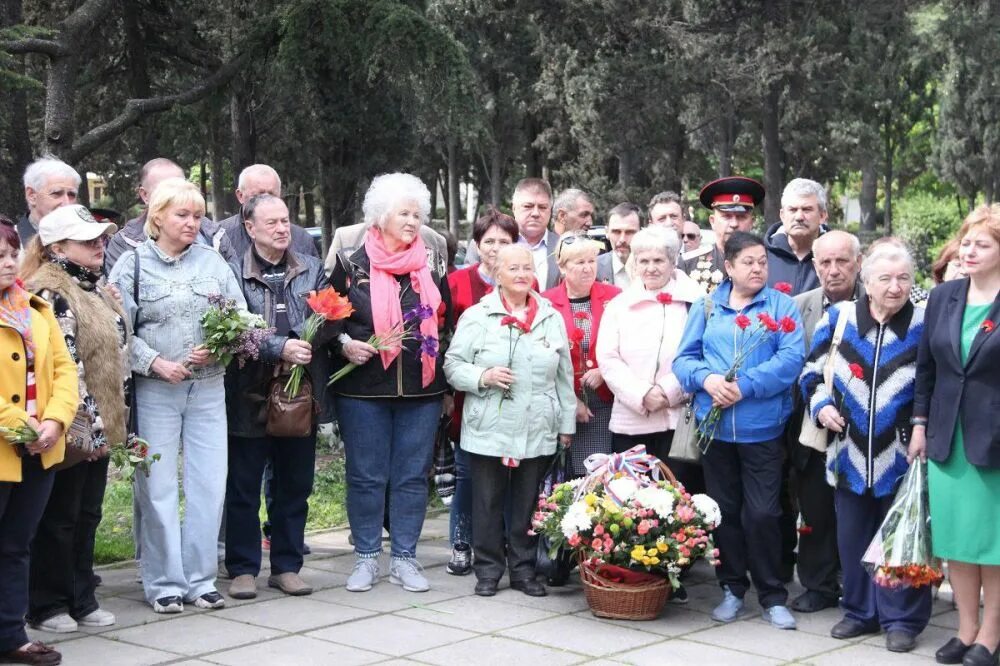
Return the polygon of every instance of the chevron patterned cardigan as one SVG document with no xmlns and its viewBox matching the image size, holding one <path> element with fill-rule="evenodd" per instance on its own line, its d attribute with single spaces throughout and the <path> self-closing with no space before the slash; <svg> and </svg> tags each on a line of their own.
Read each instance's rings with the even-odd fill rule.
<svg viewBox="0 0 1000 666">
<path fill-rule="evenodd" d="M 879 324 L 870 313 L 868 295 L 855 302 L 845 302 L 831 306 L 820 320 L 813 337 L 812 348 L 800 377 L 800 388 L 811 418 L 815 420 L 823 406 L 832 405 L 839 410 L 847 425 L 844 436 L 831 432 L 827 455 L 827 480 L 832 485 L 860 495 L 869 490 L 877 497 L 892 494 L 908 466 L 906 459 L 912 409 L 917 351 L 923 328 L 924 309 L 908 303 L 885 324 Z M 832 396 L 823 381 L 823 371 L 831 351 L 831 338 L 840 316 L 848 317 L 843 339 L 834 353 Z M 851 367 L 860 366 L 862 377 L 857 379 Z"/>
</svg>

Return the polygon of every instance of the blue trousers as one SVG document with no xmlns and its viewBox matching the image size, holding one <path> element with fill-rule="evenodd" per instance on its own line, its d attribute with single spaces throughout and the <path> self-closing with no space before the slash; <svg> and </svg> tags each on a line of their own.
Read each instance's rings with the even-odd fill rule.
<svg viewBox="0 0 1000 666">
<path fill-rule="evenodd" d="M 875 497 L 869 493 L 862 495 L 838 488 L 834 494 L 837 523 L 837 540 L 843 574 L 843 591 L 841 605 L 847 617 L 871 626 L 880 625 L 886 630 L 901 630 L 914 635 L 918 634 L 928 625 L 932 606 L 932 591 L 930 586 L 917 589 L 891 589 L 877 586 L 862 565 L 861 560 L 876 532 L 881 525 L 893 501 L 893 496 Z"/>
<path fill-rule="evenodd" d="M 450 507 L 450 541 L 452 545 L 461 544 L 472 545 L 472 487 L 469 454 L 456 445 L 455 450 L 455 488 Z"/>
<path fill-rule="evenodd" d="M 417 398 L 365 399 L 337 396 L 336 407 L 345 449 L 348 516 L 357 554 L 361 557 L 375 557 L 382 551 L 381 536 L 388 488 L 389 517 L 391 526 L 391 556 L 396 557 L 414 557 L 426 512 L 428 497 L 428 479 L 433 457 L 434 442 L 441 413 L 441 397 Z"/>
</svg>

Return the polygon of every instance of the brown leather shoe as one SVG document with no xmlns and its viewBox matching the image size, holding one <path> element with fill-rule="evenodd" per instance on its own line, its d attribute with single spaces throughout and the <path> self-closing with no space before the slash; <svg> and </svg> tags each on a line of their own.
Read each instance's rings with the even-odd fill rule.
<svg viewBox="0 0 1000 666">
<path fill-rule="evenodd" d="M 228 593 L 231 598 L 238 599 L 253 599 L 257 597 L 256 584 L 256 578 L 248 574 L 243 574 L 235 577 L 231 582 Z"/>
<path fill-rule="evenodd" d="M 268 587 L 277 588 L 286 594 L 292 596 L 302 596 L 311 594 L 314 590 L 305 583 L 297 573 L 289 572 L 268 576 Z"/>
<path fill-rule="evenodd" d="M 39 641 L 29 643 L 26 647 L 0 654 L 0 662 L 7 663 L 13 663 L 30 664 L 44 666 L 54 666 L 61 663 L 61 653 Z"/>
</svg>

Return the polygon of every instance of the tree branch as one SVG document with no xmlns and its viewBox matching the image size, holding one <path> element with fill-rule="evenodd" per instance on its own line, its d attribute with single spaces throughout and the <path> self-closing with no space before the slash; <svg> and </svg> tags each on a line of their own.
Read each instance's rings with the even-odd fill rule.
<svg viewBox="0 0 1000 666">
<path fill-rule="evenodd" d="M 228 83 L 242 69 L 249 57 L 249 52 L 245 52 L 224 65 L 219 70 L 192 87 L 180 93 L 144 99 L 131 99 L 126 103 L 124 111 L 113 119 L 88 131 L 76 141 L 66 157 L 68 162 L 77 163 L 105 142 L 111 140 L 142 120 L 145 116 L 166 111 L 176 105 L 185 105 L 195 102 Z"/>
<path fill-rule="evenodd" d="M 0 40 L 0 48 L 10 54 L 14 55 L 34 53 L 43 54 L 53 58 L 65 55 L 69 52 L 65 45 L 59 42 L 51 40 L 38 38 L 21 38 L 23 39 L 4 40 Z"/>
<path fill-rule="evenodd" d="M 73 42 L 90 34 L 97 25 L 111 10 L 116 0 L 87 0 L 63 20 L 60 27 L 63 33 L 68 37 L 68 41 Z"/>
</svg>

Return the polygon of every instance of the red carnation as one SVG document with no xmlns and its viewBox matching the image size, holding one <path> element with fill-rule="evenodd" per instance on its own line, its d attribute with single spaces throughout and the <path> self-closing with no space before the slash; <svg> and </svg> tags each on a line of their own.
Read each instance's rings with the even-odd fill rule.
<svg viewBox="0 0 1000 666">
<path fill-rule="evenodd" d="M 791 284 L 787 282 L 779 282 L 774 285 L 775 289 L 780 292 L 789 295 L 792 293 L 793 288 Z"/>
<path fill-rule="evenodd" d="M 856 363 L 849 364 L 849 369 L 852 375 L 856 378 L 860 380 L 864 380 L 864 370 L 861 365 Z"/>
<path fill-rule="evenodd" d="M 982 329 L 985 333 L 989 333 L 993 331 L 995 327 L 994 322 L 988 319 L 982 323 Z"/>
<path fill-rule="evenodd" d="M 506 316 L 501 319 L 501 326 L 507 326 L 516 325 L 518 321 L 516 317 L 509 315 Z"/>
<path fill-rule="evenodd" d="M 773 333 L 778 331 L 780 328 L 779 322 L 768 316 L 766 320 L 762 320 L 764 324 L 768 331 Z"/>
<path fill-rule="evenodd" d="M 797 326 L 795 321 L 791 317 L 785 316 L 780 320 L 780 324 L 781 330 L 785 333 L 790 333 L 795 331 Z"/>
<path fill-rule="evenodd" d="M 574 313 L 574 318 L 578 320 L 582 320 L 589 319 L 589 314 L 585 311 L 578 311 Z"/>
<path fill-rule="evenodd" d="M 745 330 L 751 323 L 750 318 L 743 314 L 739 314 L 735 319 L 735 324 L 741 329 Z"/>
<path fill-rule="evenodd" d="M 584 340 L 585 334 L 583 330 L 579 328 L 573 328 L 570 334 L 570 340 L 575 343 L 579 344 Z"/>
<path fill-rule="evenodd" d="M 671 304 L 673 301 L 672 294 L 663 292 L 658 294 L 657 295 L 657 301 L 662 304 L 665 305 Z"/>
<path fill-rule="evenodd" d="M 516 327 L 520 329 L 523 333 L 527 333 L 530 329 L 528 325 L 524 322 L 519 320 L 516 320 Z"/>
</svg>

